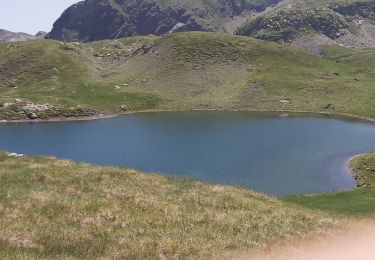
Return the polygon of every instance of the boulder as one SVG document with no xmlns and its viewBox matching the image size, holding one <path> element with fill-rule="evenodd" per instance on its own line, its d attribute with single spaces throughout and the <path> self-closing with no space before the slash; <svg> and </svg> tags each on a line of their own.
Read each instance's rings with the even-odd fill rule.
<svg viewBox="0 0 375 260">
<path fill-rule="evenodd" d="M 279 100 L 280 103 L 284 104 L 288 104 L 291 102 L 289 100 L 283 99 L 284 100 Z"/>
<path fill-rule="evenodd" d="M 121 104 L 120 109 L 124 111 L 128 111 L 128 106 L 126 105 L 122 105 Z"/>
<path fill-rule="evenodd" d="M 29 112 L 25 114 L 27 115 L 27 117 L 32 120 L 38 119 L 40 117 L 34 112 Z"/>
<path fill-rule="evenodd" d="M 325 105 L 324 108 L 324 109 L 329 110 L 330 109 L 334 110 L 335 108 L 334 104 L 328 103 L 330 104 Z"/>
</svg>

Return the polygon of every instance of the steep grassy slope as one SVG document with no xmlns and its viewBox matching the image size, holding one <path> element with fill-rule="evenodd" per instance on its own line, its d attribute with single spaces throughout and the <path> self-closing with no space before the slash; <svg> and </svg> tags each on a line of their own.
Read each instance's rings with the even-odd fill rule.
<svg viewBox="0 0 375 260">
<path fill-rule="evenodd" d="M 237 34 L 253 36 L 257 38 L 266 40 L 290 42 L 297 39 L 302 39 L 298 44 L 303 45 L 311 44 L 311 35 L 317 35 L 324 36 L 314 40 L 319 40 L 324 43 L 331 41 L 351 47 L 358 48 L 375 47 L 375 5 L 374 1 L 368 0 L 334 0 L 336 1 L 314 0 L 297 0 L 288 5 L 284 6 L 273 11 L 250 20 L 244 24 L 238 29 Z"/>
<path fill-rule="evenodd" d="M 287 201 L 291 202 L 311 208 L 343 214 L 358 216 L 373 216 L 375 212 L 375 155 L 375 153 L 364 155 L 355 158 L 350 162 L 350 167 L 357 182 L 358 188 L 352 191 L 327 193 L 312 195 L 307 196 L 307 195 L 294 196 L 284 199 Z"/>
<path fill-rule="evenodd" d="M 263 10 L 270 5 L 278 2 L 279 0 L 187 0 L 180 1 L 170 0 L 87 0 L 76 4 L 66 10 L 62 15 L 55 23 L 52 30 L 47 37 L 54 39 L 68 41 L 82 41 L 84 42 L 105 39 L 112 39 L 129 36 L 154 34 L 152 35 L 161 35 L 172 31 L 224 31 L 225 23 L 233 19 L 233 17 L 252 10 Z"/>
<path fill-rule="evenodd" d="M 220 255 L 239 250 L 252 250 L 301 237 L 312 232 L 323 231 L 339 225 L 340 221 L 335 220 L 329 216 L 285 204 L 277 200 L 242 189 L 209 185 L 186 179 L 177 179 L 142 173 L 133 170 L 114 168 L 105 168 L 46 158 L 14 158 L 0 152 L 0 258 L 70 259 L 85 258 L 153 259 L 168 258 L 216 259 Z"/>
<path fill-rule="evenodd" d="M 375 114 L 374 98 L 375 94 L 374 82 L 375 78 L 375 55 L 373 49 L 357 51 L 333 46 L 324 48 L 324 57 L 312 55 L 292 47 L 261 41 L 247 37 L 231 36 L 224 34 L 191 32 L 173 34 L 167 37 L 136 37 L 83 44 L 63 43 L 52 41 L 39 41 L 11 44 L 0 44 L 0 80 L 1 102 L 6 103 L 18 98 L 36 103 L 48 103 L 65 108 L 81 106 L 93 108 L 103 113 L 117 113 L 123 110 L 158 109 L 231 109 L 302 111 L 337 113 L 344 113 L 373 118 Z M 4 105 L 0 110 L 2 118 L 15 118 L 22 113 L 22 105 L 18 105 L 18 113 L 11 113 Z"/>
</svg>

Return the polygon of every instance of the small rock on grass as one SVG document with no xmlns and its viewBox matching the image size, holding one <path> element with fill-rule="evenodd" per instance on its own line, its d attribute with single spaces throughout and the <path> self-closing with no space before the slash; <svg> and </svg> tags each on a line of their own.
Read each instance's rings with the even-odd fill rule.
<svg viewBox="0 0 375 260">
<path fill-rule="evenodd" d="M 126 111 L 128 111 L 128 106 L 126 105 L 122 105 L 120 106 L 121 110 Z"/>
<path fill-rule="evenodd" d="M 288 104 L 291 102 L 289 100 L 283 99 L 278 101 L 281 103 L 284 104 Z"/>
</svg>

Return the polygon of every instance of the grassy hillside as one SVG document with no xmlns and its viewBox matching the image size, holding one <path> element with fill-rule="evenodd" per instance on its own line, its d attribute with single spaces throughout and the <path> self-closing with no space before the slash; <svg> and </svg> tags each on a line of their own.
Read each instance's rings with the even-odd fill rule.
<svg viewBox="0 0 375 260">
<path fill-rule="evenodd" d="M 322 57 L 312 55 L 292 47 L 257 40 L 252 38 L 213 33 L 190 32 L 173 34 L 162 38 L 152 36 L 103 41 L 86 44 L 63 43 L 54 41 L 37 41 L 9 44 L 0 44 L 0 103 L 14 102 L 15 98 L 36 103 L 50 103 L 64 111 L 78 107 L 91 108 L 100 113 L 117 113 L 123 110 L 159 109 L 230 109 L 304 111 L 335 113 L 343 113 L 373 118 L 375 114 L 375 89 L 373 83 L 375 79 L 375 55 L 373 50 L 351 50 L 335 46 L 326 46 Z M 22 114 L 23 104 L 8 107 L 0 107 L 0 118 L 5 119 L 14 119 L 26 117 Z M 41 115 L 48 118 L 48 113 Z"/>
<path fill-rule="evenodd" d="M 47 158 L 15 158 L 0 152 L 0 258 L 36 258 L 40 259 L 73 258 L 109 258 L 132 259 L 213 258 L 240 250 L 254 250 L 304 236 L 312 232 L 324 231 L 339 225 L 341 221 L 336 220 L 329 216 L 292 206 L 272 198 L 243 189 L 205 184 L 187 179 L 177 179 L 138 172 L 134 170 L 115 168 L 104 168 Z"/>
<path fill-rule="evenodd" d="M 373 153 L 354 158 L 350 163 L 350 167 L 354 175 L 358 185 L 358 188 L 352 191 L 327 193 L 312 195 L 293 196 L 285 199 L 286 201 L 309 207 L 309 208 L 323 210 L 337 213 L 358 216 L 373 216 L 375 213 L 375 154 Z"/>
</svg>

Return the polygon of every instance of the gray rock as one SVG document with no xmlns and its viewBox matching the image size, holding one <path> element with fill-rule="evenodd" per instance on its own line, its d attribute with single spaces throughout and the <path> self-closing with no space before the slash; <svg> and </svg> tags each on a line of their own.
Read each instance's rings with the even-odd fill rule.
<svg viewBox="0 0 375 260">
<path fill-rule="evenodd" d="M 121 104 L 120 109 L 124 111 L 128 111 L 128 106 L 126 105 L 122 105 Z"/>
<path fill-rule="evenodd" d="M 328 103 L 330 104 L 325 105 L 324 108 L 324 109 L 329 110 L 330 109 L 334 110 L 335 108 L 334 104 Z"/>
<path fill-rule="evenodd" d="M 34 112 L 29 112 L 26 114 L 29 119 L 34 120 L 39 118 L 39 116 Z"/>
</svg>

